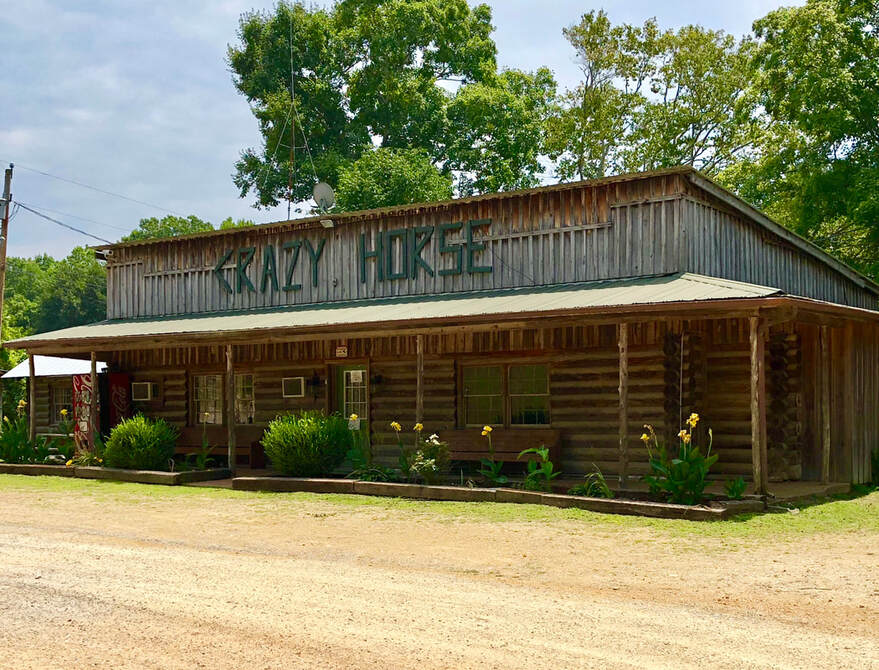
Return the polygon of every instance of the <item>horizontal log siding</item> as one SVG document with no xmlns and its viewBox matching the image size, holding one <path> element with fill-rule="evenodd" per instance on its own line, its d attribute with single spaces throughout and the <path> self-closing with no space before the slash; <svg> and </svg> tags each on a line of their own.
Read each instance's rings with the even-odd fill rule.
<svg viewBox="0 0 879 670">
<path fill-rule="evenodd" d="M 552 366 L 551 387 L 552 427 L 562 430 L 562 470 L 569 475 L 584 474 L 597 466 L 606 476 L 619 476 L 619 354 L 616 347 L 602 347 Z M 628 475 L 639 476 L 648 472 L 647 451 L 639 438 L 645 424 L 653 424 L 660 435 L 664 427 L 663 408 L 664 368 L 662 347 L 657 342 L 647 346 L 629 346 L 628 415 Z"/>
<path fill-rule="evenodd" d="M 794 295 L 819 299 L 841 304 L 872 309 L 877 309 L 877 297 L 859 286 L 834 269 L 777 237 L 758 224 L 706 202 L 687 198 L 683 202 L 686 257 L 682 264 L 691 272 L 773 287 Z"/>
<path fill-rule="evenodd" d="M 377 461 L 389 466 L 396 465 L 399 451 L 396 433 L 390 428 L 390 422 L 397 421 L 403 426 L 402 438 L 410 445 L 414 437 L 412 430 L 415 420 L 416 386 L 416 362 L 414 358 L 407 359 L 374 361 L 370 367 L 370 374 L 373 380 L 380 376 L 381 383 L 371 383 L 370 394 L 371 413 L 370 424 L 373 449 Z M 423 421 L 425 438 L 434 432 L 455 428 L 456 385 L 454 363 L 450 360 L 424 359 L 424 414 Z"/>
</svg>

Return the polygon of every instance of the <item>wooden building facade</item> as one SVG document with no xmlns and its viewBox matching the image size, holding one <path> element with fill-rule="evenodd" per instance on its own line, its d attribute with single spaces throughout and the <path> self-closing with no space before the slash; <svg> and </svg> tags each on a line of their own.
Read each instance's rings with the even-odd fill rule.
<svg viewBox="0 0 879 670">
<path fill-rule="evenodd" d="M 34 353 L 100 359 L 138 385 L 136 409 L 179 425 L 182 449 L 200 444 L 203 431 L 213 444 L 229 444 L 237 465 L 263 466 L 259 440 L 268 421 L 286 410 L 317 409 L 361 415 L 379 458 L 393 459 L 395 440 L 388 423 L 420 421 L 464 451 L 477 452 L 482 424 L 494 424 L 497 438 L 524 448 L 552 441 L 564 472 L 574 476 L 596 467 L 625 483 L 646 473 L 647 454 L 639 438 L 646 423 L 671 440 L 688 414 L 697 410 L 714 433 L 718 476 L 743 475 L 765 490 L 768 480 L 867 481 L 879 429 L 879 287 L 687 167 L 466 199 L 324 216 L 172 239 L 117 244 L 96 249 L 108 262 L 108 321 L 29 337 L 6 344 Z"/>
</svg>

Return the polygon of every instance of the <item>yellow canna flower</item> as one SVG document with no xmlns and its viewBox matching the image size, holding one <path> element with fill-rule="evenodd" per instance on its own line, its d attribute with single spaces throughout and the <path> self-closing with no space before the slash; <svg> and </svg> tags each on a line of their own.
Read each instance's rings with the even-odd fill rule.
<svg viewBox="0 0 879 670">
<path fill-rule="evenodd" d="M 356 413 L 352 413 L 349 418 L 350 421 L 357 421 L 359 417 L 358 416 Z"/>
<path fill-rule="evenodd" d="M 650 438 L 648 434 L 647 433 L 643 433 L 640 438 L 640 440 L 646 443 L 647 442 L 649 442 Z"/>
<path fill-rule="evenodd" d="M 68 411 L 65 407 L 60 410 L 60 414 L 62 417 L 66 417 L 68 413 Z"/>
<path fill-rule="evenodd" d="M 483 431 L 486 433 L 491 433 L 493 429 L 492 428 L 491 426 L 487 425 L 483 427 Z"/>
<path fill-rule="evenodd" d="M 73 465 L 73 460 L 71 459 L 66 462 L 66 467 L 69 467 Z"/>
<path fill-rule="evenodd" d="M 482 436 L 487 436 L 489 435 L 488 431 L 484 430 L 482 430 L 481 433 Z"/>
<path fill-rule="evenodd" d="M 680 432 L 679 430 L 678 437 L 683 441 L 688 434 L 686 430 L 681 430 Z"/>
<path fill-rule="evenodd" d="M 696 426 L 700 419 L 699 415 L 696 413 L 692 413 L 688 419 L 687 422 L 690 426 L 692 429 Z"/>
<path fill-rule="evenodd" d="M 684 443 L 685 444 L 689 444 L 691 440 L 691 438 L 690 434 L 685 434 L 684 436 L 683 434 L 682 440 Z"/>
<path fill-rule="evenodd" d="M 423 431 L 423 427 L 424 428 L 422 423 L 419 422 L 414 425 L 413 430 L 417 432 L 419 432 Z"/>
<path fill-rule="evenodd" d="M 402 428 L 401 424 L 396 421 L 391 421 L 390 426 L 394 431 L 399 432 L 403 429 Z"/>
</svg>

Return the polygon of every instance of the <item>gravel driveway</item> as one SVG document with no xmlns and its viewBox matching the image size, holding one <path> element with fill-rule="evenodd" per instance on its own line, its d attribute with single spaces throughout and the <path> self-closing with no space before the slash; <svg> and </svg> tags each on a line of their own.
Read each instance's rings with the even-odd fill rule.
<svg viewBox="0 0 879 670">
<path fill-rule="evenodd" d="M 17 487 L 10 476 L 0 482 L 0 666 L 7 668 L 495 668 L 680 668 L 879 667 L 879 535 L 873 532 L 735 538 L 687 531 L 688 526 L 586 515 L 572 520 L 563 510 L 547 510 L 548 518 L 502 520 L 448 513 L 442 504 L 357 503 L 304 494 L 266 495 L 83 482 L 43 490 L 32 484 Z"/>
</svg>

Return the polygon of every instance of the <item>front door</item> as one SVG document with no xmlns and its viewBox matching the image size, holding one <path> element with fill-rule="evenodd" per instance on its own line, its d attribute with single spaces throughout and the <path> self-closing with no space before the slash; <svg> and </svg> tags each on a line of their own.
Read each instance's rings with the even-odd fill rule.
<svg viewBox="0 0 879 670">
<path fill-rule="evenodd" d="M 358 416 L 361 423 L 361 428 L 365 428 L 365 424 L 368 418 L 369 411 L 368 396 L 368 378 L 366 365 L 352 365 L 350 366 L 339 366 L 337 370 L 335 409 L 347 418 L 354 414 Z"/>
</svg>

